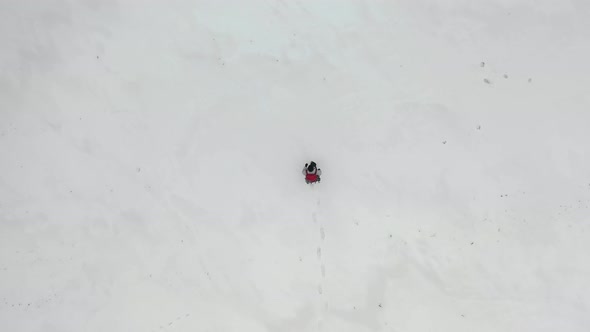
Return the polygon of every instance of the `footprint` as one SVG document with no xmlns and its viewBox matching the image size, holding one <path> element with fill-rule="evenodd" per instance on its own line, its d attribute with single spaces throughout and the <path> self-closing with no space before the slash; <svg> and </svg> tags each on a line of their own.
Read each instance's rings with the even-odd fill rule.
<svg viewBox="0 0 590 332">
<path fill-rule="evenodd" d="M 321 240 L 323 241 L 325 238 L 325 232 L 323 227 L 321 227 L 320 230 Z"/>
<path fill-rule="evenodd" d="M 316 213 L 313 213 L 312 216 L 313 222 L 316 223 L 317 223 L 317 218 Z"/>
<path fill-rule="evenodd" d="M 323 289 L 321 285 L 318 285 L 318 292 L 320 295 L 323 294 Z"/>
<path fill-rule="evenodd" d="M 321 247 L 318 247 L 317 249 L 317 253 L 318 259 L 321 259 L 322 254 L 322 250 Z"/>
<path fill-rule="evenodd" d="M 326 274 L 325 266 L 322 264 L 321 267 L 321 273 L 323 278 L 325 278 Z"/>
</svg>

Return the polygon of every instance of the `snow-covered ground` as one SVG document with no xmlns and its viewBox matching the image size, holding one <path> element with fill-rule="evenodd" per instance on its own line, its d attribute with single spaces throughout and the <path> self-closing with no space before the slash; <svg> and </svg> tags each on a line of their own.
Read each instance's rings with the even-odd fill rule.
<svg viewBox="0 0 590 332">
<path fill-rule="evenodd" d="M 0 6 L 0 331 L 284 331 L 409 331 L 590 332 L 590 2 L 583 0 L 228 1 L 120 1 L 4 0 Z M 312 158 L 325 173 L 320 185 L 305 185 L 300 170 Z"/>
</svg>

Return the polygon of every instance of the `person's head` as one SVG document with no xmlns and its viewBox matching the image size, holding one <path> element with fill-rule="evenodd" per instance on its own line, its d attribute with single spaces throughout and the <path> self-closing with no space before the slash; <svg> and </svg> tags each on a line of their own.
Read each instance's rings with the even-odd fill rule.
<svg viewBox="0 0 590 332">
<path fill-rule="evenodd" d="M 310 172 L 313 172 L 316 168 L 316 163 L 312 161 L 311 162 L 308 166 L 307 170 Z"/>
</svg>

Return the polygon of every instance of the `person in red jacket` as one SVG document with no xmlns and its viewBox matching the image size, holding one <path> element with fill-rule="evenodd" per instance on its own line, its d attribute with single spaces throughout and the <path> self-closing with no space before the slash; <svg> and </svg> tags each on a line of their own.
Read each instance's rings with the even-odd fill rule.
<svg viewBox="0 0 590 332">
<path fill-rule="evenodd" d="M 305 175 L 305 180 L 307 184 L 311 183 L 320 182 L 321 169 L 317 168 L 317 166 L 315 162 L 311 161 L 310 164 L 305 163 L 305 166 L 302 171 L 302 174 Z"/>
</svg>

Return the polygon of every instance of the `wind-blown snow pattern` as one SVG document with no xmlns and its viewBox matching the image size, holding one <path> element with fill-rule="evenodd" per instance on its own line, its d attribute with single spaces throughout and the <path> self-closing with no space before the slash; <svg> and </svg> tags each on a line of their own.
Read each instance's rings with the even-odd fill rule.
<svg viewBox="0 0 590 332">
<path fill-rule="evenodd" d="M 590 331 L 590 130 L 590 2 L 577 0 L 551 0 L 228 1 L 29 1 L 5 0 L 0 5 L 0 320 L 1 331 L 283 331 L 388 331 L 405 332 L 438 331 L 554 331 Z M 323 171 L 321 184 L 306 185 L 300 169 L 313 159 Z"/>
</svg>

